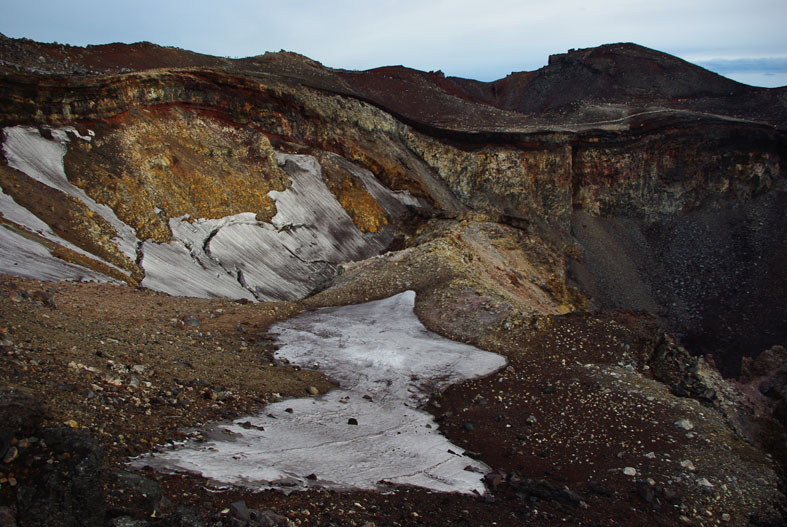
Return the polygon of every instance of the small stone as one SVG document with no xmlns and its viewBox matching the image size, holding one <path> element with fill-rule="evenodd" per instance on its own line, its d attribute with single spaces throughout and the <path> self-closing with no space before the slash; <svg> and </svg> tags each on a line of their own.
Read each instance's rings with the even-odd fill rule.
<svg viewBox="0 0 787 527">
<path fill-rule="evenodd" d="M 290 413 L 290 414 L 294 413 L 294 412 L 293 408 L 286 408 L 285 411 L 286 413 Z"/>
<path fill-rule="evenodd" d="M 41 290 L 36 290 L 31 296 L 33 301 L 45 306 L 55 309 L 56 307 L 56 303 L 53 296 L 49 293 Z"/>
<path fill-rule="evenodd" d="M 700 478 L 697 482 L 700 486 L 709 489 L 714 487 L 714 485 L 709 482 L 706 478 Z"/>
<path fill-rule="evenodd" d="M 348 421 L 348 425 L 358 425 L 358 423 L 357 419 L 353 418 L 349 418 Z"/>
<path fill-rule="evenodd" d="M 188 315 L 190 316 L 186 316 L 182 317 L 181 321 L 182 321 L 184 325 L 191 327 L 199 327 L 200 325 L 200 321 L 197 317 Z"/>
<path fill-rule="evenodd" d="M 470 422 L 466 422 L 463 424 L 463 428 L 467 431 L 472 431 L 476 429 L 476 425 L 474 423 Z"/>
<path fill-rule="evenodd" d="M 650 452 L 646 454 L 645 454 L 644 458 L 645 457 L 649 459 L 656 459 L 656 455 L 655 452 Z"/>
<path fill-rule="evenodd" d="M 692 472 L 696 472 L 696 468 L 691 460 L 684 460 L 680 462 L 680 466 Z"/>
<path fill-rule="evenodd" d="M 635 468 L 631 467 L 625 467 L 623 470 L 623 474 L 629 476 L 636 476 L 637 472 Z"/>
<path fill-rule="evenodd" d="M 76 421 L 72 419 L 73 420 L 68 420 L 63 423 L 65 425 L 73 429 L 79 428 L 78 427 L 78 425 Z"/>
<path fill-rule="evenodd" d="M 310 386 L 307 391 L 310 395 L 315 396 L 319 394 L 319 390 L 315 387 L 314 386 Z"/>
<path fill-rule="evenodd" d="M 250 511 L 244 501 L 238 501 L 231 504 L 230 508 L 230 512 L 233 517 L 239 519 L 243 521 L 250 521 Z"/>
<path fill-rule="evenodd" d="M 17 485 L 17 481 L 14 477 L 10 477 L 9 476 L 8 481 L 9 486 L 14 487 Z"/>
<path fill-rule="evenodd" d="M 691 430 L 695 427 L 694 426 L 688 419 L 682 419 L 675 422 L 675 426 L 684 430 Z"/>
<path fill-rule="evenodd" d="M 7 451 L 3 459 L 3 463 L 8 464 L 12 463 L 14 461 L 18 458 L 19 454 L 18 450 L 15 446 L 11 446 Z"/>
</svg>

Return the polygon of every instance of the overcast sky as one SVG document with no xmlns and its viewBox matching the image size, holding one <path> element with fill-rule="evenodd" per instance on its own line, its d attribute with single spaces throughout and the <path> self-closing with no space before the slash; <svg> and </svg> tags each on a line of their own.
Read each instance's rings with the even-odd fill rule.
<svg viewBox="0 0 787 527">
<path fill-rule="evenodd" d="M 513 71 L 530 71 L 545 65 L 550 54 L 615 42 L 634 42 L 675 55 L 752 84 L 771 86 L 787 84 L 787 0 L 473 0 L 187 0 L 45 0 L 0 0 L 0 31 L 7 36 L 78 45 L 124 42 L 149 41 L 214 55 L 244 57 L 282 49 L 301 53 L 334 68 L 358 69 L 399 64 L 423 70 L 441 70 L 448 74 L 489 81 L 500 78 Z"/>
</svg>

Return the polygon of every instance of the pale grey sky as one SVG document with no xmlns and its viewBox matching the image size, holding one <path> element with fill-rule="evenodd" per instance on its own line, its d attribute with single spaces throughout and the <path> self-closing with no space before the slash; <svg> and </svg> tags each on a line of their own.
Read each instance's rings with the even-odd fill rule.
<svg viewBox="0 0 787 527">
<path fill-rule="evenodd" d="M 748 83 L 771 86 L 787 84 L 787 0 L 604 0 L 499 0 L 492 2 L 461 0 L 225 0 L 131 0 L 0 0 L 0 31 L 8 36 L 77 45 L 145 41 L 216 55 L 239 57 L 284 49 L 301 53 L 332 67 L 360 70 L 395 63 L 423 70 L 442 70 L 447 74 L 492 81 L 514 71 L 529 71 L 545 65 L 550 54 L 615 42 L 634 42 L 702 64 L 736 79 L 736 68 Z"/>
</svg>

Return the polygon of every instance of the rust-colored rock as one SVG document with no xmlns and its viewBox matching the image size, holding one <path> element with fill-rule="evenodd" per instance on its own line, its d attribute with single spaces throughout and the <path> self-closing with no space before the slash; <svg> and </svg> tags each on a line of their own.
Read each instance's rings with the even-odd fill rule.
<svg viewBox="0 0 787 527">
<path fill-rule="evenodd" d="M 288 185 L 288 179 L 277 165 L 273 151 L 267 138 L 254 129 L 229 123 L 211 116 L 176 107 L 157 107 L 137 109 L 124 113 L 104 124 L 95 127 L 96 134 L 92 142 L 73 142 L 65 160 L 66 171 L 73 183 L 82 188 L 97 201 L 113 208 L 121 220 L 135 228 L 140 238 L 161 242 L 170 240 L 168 219 L 186 215 L 196 218 L 220 218 L 244 212 L 255 212 L 261 221 L 269 221 L 276 213 L 275 206 L 267 194 L 271 190 L 283 191 Z"/>
</svg>

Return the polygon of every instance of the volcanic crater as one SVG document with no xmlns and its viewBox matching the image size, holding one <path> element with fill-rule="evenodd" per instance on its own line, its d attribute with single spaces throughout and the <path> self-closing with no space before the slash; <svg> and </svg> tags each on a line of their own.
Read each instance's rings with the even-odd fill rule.
<svg viewBox="0 0 787 527">
<path fill-rule="evenodd" d="M 787 455 L 787 178 L 787 88 L 748 87 L 654 50 L 623 43 L 553 55 L 545 67 L 486 83 L 393 66 L 361 72 L 331 69 L 298 54 L 283 52 L 242 59 L 212 57 L 147 43 L 76 47 L 0 37 L 0 245 L 0 519 L 8 525 L 631 525 L 784 525 Z M 288 429 L 276 477 L 177 467 L 139 460 L 178 457 L 187 443 L 205 451 L 237 448 L 235 466 L 257 447 L 249 438 L 269 438 L 314 407 L 315 424 L 336 412 L 341 439 L 379 447 L 363 430 L 382 391 L 345 392 L 347 381 L 331 361 L 341 353 L 318 343 L 319 359 L 297 358 L 282 333 L 335 313 L 346 313 L 362 348 L 358 372 L 373 378 L 391 363 L 408 363 L 404 428 L 434 443 L 454 472 L 416 472 L 353 486 L 369 462 L 363 448 L 349 451 L 340 485 L 328 469 L 293 468 L 285 454 L 317 429 Z M 403 300 L 410 302 L 405 332 L 494 358 L 494 372 L 480 364 L 451 386 L 420 373 L 438 354 L 427 345 L 403 359 L 396 354 L 408 342 L 377 309 Z M 337 319 L 308 338 L 327 334 L 350 347 Z M 451 492 L 453 479 L 472 483 Z"/>
</svg>

